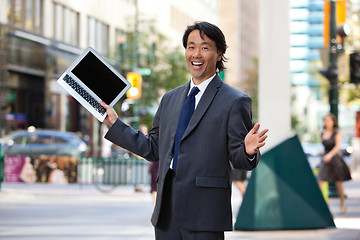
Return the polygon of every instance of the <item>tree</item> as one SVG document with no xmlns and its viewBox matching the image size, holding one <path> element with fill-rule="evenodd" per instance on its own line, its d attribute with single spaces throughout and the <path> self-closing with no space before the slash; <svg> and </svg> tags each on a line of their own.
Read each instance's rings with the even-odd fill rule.
<svg viewBox="0 0 360 240">
<path fill-rule="evenodd" d="M 142 27 L 138 34 L 138 58 L 139 68 L 149 68 L 153 72 L 148 76 L 143 76 L 142 87 L 142 97 L 138 100 L 140 117 L 139 121 L 141 124 L 145 124 L 150 128 L 152 124 L 153 112 L 151 109 L 157 108 L 162 95 L 169 90 L 186 83 L 190 79 L 184 54 L 179 48 L 171 48 L 166 37 L 159 33 L 155 34 L 153 33 L 155 32 L 152 21 L 146 21 L 139 23 Z M 135 34 L 133 30 L 125 33 L 126 37 L 126 41 L 122 46 L 121 66 L 119 66 L 119 71 L 124 74 L 133 70 L 133 66 L 135 46 Z M 119 113 L 123 101 L 120 101 L 115 108 Z M 120 59 L 120 53 L 119 52 L 115 55 Z M 133 27 L 129 26 L 129 29 L 134 29 Z M 155 41 L 149 41 L 149 39 L 153 39 Z M 132 109 L 130 109 L 130 115 L 131 113 Z"/>
<path fill-rule="evenodd" d="M 254 122 L 258 122 L 258 59 L 254 57 L 253 62 L 253 67 L 245 69 L 246 76 L 247 77 L 242 80 L 242 83 L 244 87 L 244 92 L 248 94 L 252 99 L 252 108 L 253 120 Z"/>
</svg>

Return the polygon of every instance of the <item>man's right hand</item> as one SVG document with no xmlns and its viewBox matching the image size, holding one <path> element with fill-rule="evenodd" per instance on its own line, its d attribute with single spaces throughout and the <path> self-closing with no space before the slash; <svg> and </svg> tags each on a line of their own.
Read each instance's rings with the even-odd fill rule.
<svg viewBox="0 0 360 240">
<path fill-rule="evenodd" d="M 107 115 L 105 119 L 104 118 L 104 123 L 108 125 L 110 127 L 114 124 L 118 117 L 117 113 L 115 111 L 112 106 L 107 105 L 105 102 L 101 101 L 100 102 L 101 106 L 102 106 L 106 109 Z"/>
</svg>

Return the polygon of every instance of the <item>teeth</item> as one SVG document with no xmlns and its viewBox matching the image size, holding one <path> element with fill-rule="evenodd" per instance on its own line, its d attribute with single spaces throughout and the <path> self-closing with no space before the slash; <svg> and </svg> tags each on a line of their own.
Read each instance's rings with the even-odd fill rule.
<svg viewBox="0 0 360 240">
<path fill-rule="evenodd" d="M 192 62 L 193 65 L 198 66 L 202 65 L 202 63 L 196 62 Z"/>
</svg>

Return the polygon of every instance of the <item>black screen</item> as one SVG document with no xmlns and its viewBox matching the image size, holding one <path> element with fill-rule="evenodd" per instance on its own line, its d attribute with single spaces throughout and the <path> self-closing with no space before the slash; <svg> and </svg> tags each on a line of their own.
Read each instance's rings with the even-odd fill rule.
<svg viewBox="0 0 360 240">
<path fill-rule="evenodd" d="M 127 85 L 113 72 L 101 61 L 91 52 L 88 53 L 77 65 L 71 72 L 78 78 L 90 89 L 102 100 L 107 104 L 110 104 Z"/>
</svg>

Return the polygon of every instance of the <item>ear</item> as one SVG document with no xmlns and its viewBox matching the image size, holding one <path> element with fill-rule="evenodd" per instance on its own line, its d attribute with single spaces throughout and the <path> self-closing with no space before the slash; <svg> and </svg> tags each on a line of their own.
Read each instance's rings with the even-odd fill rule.
<svg viewBox="0 0 360 240">
<path fill-rule="evenodd" d="M 222 57 L 223 54 L 219 51 L 217 52 L 218 56 L 217 61 L 220 61 Z"/>
</svg>

